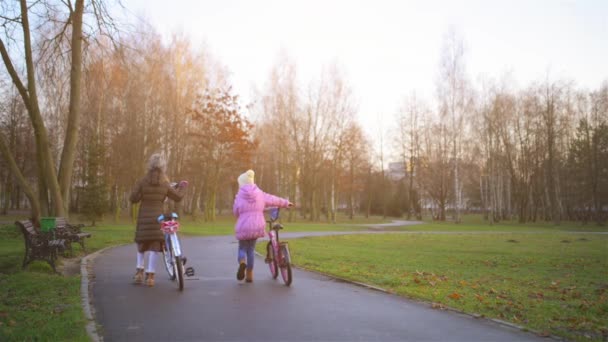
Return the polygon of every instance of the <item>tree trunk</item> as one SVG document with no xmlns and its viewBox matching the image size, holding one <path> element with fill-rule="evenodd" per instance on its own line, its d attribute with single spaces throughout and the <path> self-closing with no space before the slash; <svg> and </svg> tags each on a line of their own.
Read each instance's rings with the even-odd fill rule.
<svg viewBox="0 0 608 342">
<path fill-rule="evenodd" d="M 41 214 L 38 200 L 37 200 L 33 191 L 27 182 L 25 178 L 19 169 L 17 165 L 2 136 L 0 136 L 0 152 L 4 157 L 13 175 L 16 179 L 18 183 L 25 193 L 30 202 L 31 210 L 31 218 L 36 225 L 39 221 L 40 215 Z"/>
<path fill-rule="evenodd" d="M 213 186 L 209 188 L 209 190 L 206 195 L 205 202 L 205 213 L 204 218 L 206 222 L 214 222 L 215 220 L 216 202 L 216 190 L 214 186 Z"/>
<path fill-rule="evenodd" d="M 195 221 L 198 219 L 200 212 L 200 202 L 201 192 L 202 186 L 194 186 L 194 190 L 193 199 L 191 203 L 190 210 L 191 215 L 193 220 Z"/>
<path fill-rule="evenodd" d="M 84 0 L 75 0 L 75 12 L 71 13 L 72 27 L 72 33 L 70 85 L 70 97 L 68 121 L 59 172 L 59 183 L 64 207 L 67 213 L 69 206 L 69 195 L 78 138 L 81 107 L 81 100 L 82 56 L 82 31 L 84 4 Z"/>
</svg>

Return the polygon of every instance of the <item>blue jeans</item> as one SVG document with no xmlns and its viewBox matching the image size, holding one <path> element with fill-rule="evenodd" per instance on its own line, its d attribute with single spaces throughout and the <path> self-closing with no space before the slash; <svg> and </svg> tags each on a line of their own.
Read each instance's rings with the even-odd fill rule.
<svg viewBox="0 0 608 342">
<path fill-rule="evenodd" d="M 249 240 L 239 240 L 238 253 L 238 257 L 236 261 L 240 263 L 241 260 L 246 260 L 247 264 L 247 269 L 252 270 L 254 266 L 254 252 L 257 239 L 253 239 Z"/>
</svg>

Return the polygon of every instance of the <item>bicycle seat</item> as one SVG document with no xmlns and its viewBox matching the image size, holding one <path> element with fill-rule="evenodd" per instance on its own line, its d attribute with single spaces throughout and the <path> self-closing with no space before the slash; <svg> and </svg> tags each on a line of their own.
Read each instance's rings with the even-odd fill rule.
<svg viewBox="0 0 608 342">
<path fill-rule="evenodd" d="M 277 230 L 283 229 L 283 226 L 279 223 L 275 223 L 272 227 L 272 229 L 279 229 Z"/>
</svg>

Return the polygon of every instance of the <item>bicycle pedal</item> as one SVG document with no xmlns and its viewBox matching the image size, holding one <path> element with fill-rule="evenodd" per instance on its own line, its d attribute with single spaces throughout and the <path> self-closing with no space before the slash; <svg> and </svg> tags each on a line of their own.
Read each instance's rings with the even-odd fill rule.
<svg viewBox="0 0 608 342">
<path fill-rule="evenodd" d="M 187 258 L 186 257 L 182 257 L 181 260 L 182 260 L 182 264 L 185 265 L 187 261 Z"/>
<path fill-rule="evenodd" d="M 195 271 L 193 267 L 189 267 L 187 268 L 186 268 L 185 272 L 186 276 L 190 277 L 194 276 L 195 272 Z"/>
</svg>

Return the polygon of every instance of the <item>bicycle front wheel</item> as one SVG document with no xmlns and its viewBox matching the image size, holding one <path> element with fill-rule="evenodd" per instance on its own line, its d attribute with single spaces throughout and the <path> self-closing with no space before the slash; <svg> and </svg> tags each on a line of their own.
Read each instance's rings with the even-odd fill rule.
<svg viewBox="0 0 608 342">
<path fill-rule="evenodd" d="M 286 286 L 290 286 L 292 282 L 292 271 L 290 261 L 290 256 L 288 248 L 286 244 L 281 244 L 280 249 L 280 257 L 281 259 L 279 265 L 282 278 Z"/>
<path fill-rule="evenodd" d="M 170 241 L 168 239 L 165 241 L 165 245 L 163 251 L 162 250 L 163 256 L 163 263 L 168 274 L 170 280 L 174 281 L 176 277 L 175 274 L 175 267 L 173 254 Z"/>
<path fill-rule="evenodd" d="M 178 281 L 179 290 L 183 292 L 184 284 L 184 268 L 183 263 L 181 257 L 175 257 L 176 271 L 177 274 L 176 277 Z"/>
</svg>

